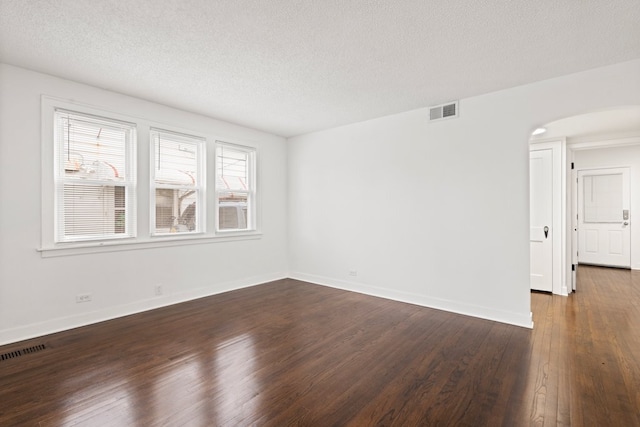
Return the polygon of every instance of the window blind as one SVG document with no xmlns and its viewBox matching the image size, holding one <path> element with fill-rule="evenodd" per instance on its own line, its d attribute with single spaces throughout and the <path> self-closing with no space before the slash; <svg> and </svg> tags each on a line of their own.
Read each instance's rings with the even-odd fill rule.
<svg viewBox="0 0 640 427">
<path fill-rule="evenodd" d="M 152 234 L 185 233 L 203 231 L 202 216 L 202 211 L 204 192 L 204 173 L 202 165 L 204 142 L 202 138 L 174 133 L 157 129 L 152 129 L 150 134 L 152 143 L 152 162 L 151 178 L 153 189 L 155 211 L 152 216 L 154 219 L 152 227 Z"/>
<path fill-rule="evenodd" d="M 253 162 L 254 150 L 241 148 L 233 145 L 220 143 L 217 148 L 216 159 L 216 196 L 218 207 L 218 221 L 217 226 L 218 230 L 251 229 L 253 218 L 252 214 L 254 199 L 254 185 L 253 180 L 254 166 Z"/>
<path fill-rule="evenodd" d="M 57 242 L 64 242 L 133 237 L 135 233 L 135 183 L 134 162 L 135 126 L 131 124 L 57 109 L 54 116 L 56 154 L 55 201 L 56 205 L 55 232 Z"/>
</svg>

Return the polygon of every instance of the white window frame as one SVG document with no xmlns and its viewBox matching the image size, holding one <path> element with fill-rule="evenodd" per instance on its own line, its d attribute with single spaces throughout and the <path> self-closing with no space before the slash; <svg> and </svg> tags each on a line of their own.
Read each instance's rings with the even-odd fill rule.
<svg viewBox="0 0 640 427">
<path fill-rule="evenodd" d="M 215 209 L 215 230 L 218 235 L 223 235 L 255 232 L 258 230 L 257 205 L 257 166 L 256 162 L 257 154 L 257 148 L 218 140 L 217 139 L 215 147 L 215 164 L 214 171 L 216 180 L 214 201 Z M 248 187 L 246 191 L 241 191 L 233 190 L 233 192 L 239 192 L 247 195 L 247 214 L 246 229 L 220 229 L 219 206 L 220 193 L 227 193 L 218 188 L 217 181 L 219 176 L 218 171 L 218 160 L 219 151 L 226 147 L 247 154 L 248 170 L 247 185 Z"/>
<path fill-rule="evenodd" d="M 196 137 L 204 140 L 201 158 L 203 175 L 201 181 L 208 194 L 214 194 L 216 174 L 216 146 L 219 141 L 231 139 L 221 137 L 213 132 L 194 131 L 191 127 L 173 123 L 159 122 L 134 115 L 135 111 L 122 110 L 121 106 L 110 109 L 94 106 L 74 100 L 42 95 L 41 102 L 41 237 L 40 246 L 36 248 L 43 258 L 110 252 L 201 244 L 221 243 L 233 241 L 261 239 L 260 216 L 256 214 L 259 204 L 259 194 L 255 190 L 258 179 L 256 158 L 258 150 L 251 142 L 240 140 L 223 143 L 235 148 L 242 147 L 253 152 L 253 168 L 254 201 L 251 213 L 251 229 L 243 230 L 232 230 L 217 232 L 217 209 L 215 197 L 203 197 L 201 216 L 202 231 L 198 233 L 176 233 L 171 235 L 153 236 L 151 232 L 150 212 L 155 203 L 152 198 L 150 176 L 150 132 L 153 128 Z M 135 237 L 113 239 L 65 242 L 55 242 L 55 174 L 54 113 L 55 109 L 60 109 L 132 124 L 136 125 L 134 160 L 132 164 L 136 169 L 136 214 L 132 217 Z"/>
<path fill-rule="evenodd" d="M 54 184 L 55 188 L 54 199 L 54 243 L 61 243 L 98 241 L 135 238 L 137 233 L 136 220 L 136 207 L 137 203 L 136 192 L 136 124 L 107 117 L 94 115 L 62 108 L 54 108 L 54 135 L 53 139 L 54 151 Z M 115 181 L 97 178 L 89 179 L 81 179 L 67 176 L 64 172 L 64 163 L 61 158 L 61 147 L 58 138 L 62 132 L 59 128 L 58 116 L 63 116 L 64 114 L 98 124 L 126 129 L 127 136 L 125 140 L 124 152 L 125 156 L 125 168 L 124 172 L 126 179 L 122 181 Z M 65 221 L 64 216 L 64 185 L 87 185 L 115 187 L 125 187 L 125 232 L 121 235 L 115 234 L 108 234 L 84 235 L 76 237 L 67 235 L 63 229 Z"/>
<path fill-rule="evenodd" d="M 199 136 L 177 132 L 161 128 L 154 127 L 150 129 L 150 159 L 149 163 L 150 175 L 149 209 L 150 217 L 150 235 L 154 237 L 170 237 L 178 235 L 185 236 L 189 236 L 197 234 L 202 234 L 206 232 L 206 166 L 206 138 Z M 185 144 L 193 144 L 196 149 L 197 168 L 194 186 L 190 186 L 166 184 L 157 184 L 155 178 L 156 151 L 152 134 L 154 133 L 171 136 L 184 140 Z M 196 193 L 196 229 L 192 231 L 160 233 L 156 231 L 156 189 L 169 189 L 178 190 L 193 189 Z"/>
</svg>

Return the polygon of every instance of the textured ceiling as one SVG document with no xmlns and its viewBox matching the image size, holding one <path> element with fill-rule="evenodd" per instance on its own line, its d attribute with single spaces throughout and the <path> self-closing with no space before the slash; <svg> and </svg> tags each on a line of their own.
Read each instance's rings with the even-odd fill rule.
<svg viewBox="0 0 640 427">
<path fill-rule="evenodd" d="M 0 0 L 0 61 L 184 109 L 284 136 L 292 136 L 459 99 L 640 57 L 640 0 L 455 0 L 444 2 L 428 0 L 173 0 Z"/>
</svg>

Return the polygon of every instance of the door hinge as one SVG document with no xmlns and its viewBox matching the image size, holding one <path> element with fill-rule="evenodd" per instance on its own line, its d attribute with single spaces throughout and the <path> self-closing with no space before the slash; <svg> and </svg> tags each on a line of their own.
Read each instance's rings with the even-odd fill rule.
<svg viewBox="0 0 640 427">
<path fill-rule="evenodd" d="M 574 167 L 574 162 L 571 162 L 571 168 L 573 171 Z"/>
<path fill-rule="evenodd" d="M 575 271 L 575 264 L 572 264 L 572 271 Z"/>
</svg>

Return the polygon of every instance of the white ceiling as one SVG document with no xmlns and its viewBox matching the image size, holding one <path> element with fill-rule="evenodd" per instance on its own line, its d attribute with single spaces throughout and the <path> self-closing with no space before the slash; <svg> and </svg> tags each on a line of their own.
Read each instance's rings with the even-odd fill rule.
<svg viewBox="0 0 640 427">
<path fill-rule="evenodd" d="M 288 137 L 476 95 L 619 62 L 640 58 L 640 0 L 452 0 L 444 2 L 429 0 L 59 0 L 0 0 L 0 61 L 184 109 Z"/>
</svg>

